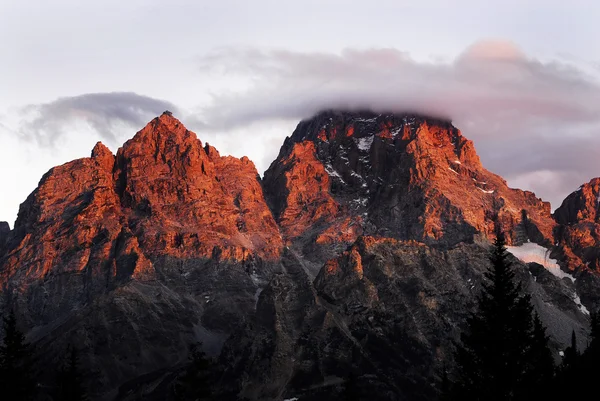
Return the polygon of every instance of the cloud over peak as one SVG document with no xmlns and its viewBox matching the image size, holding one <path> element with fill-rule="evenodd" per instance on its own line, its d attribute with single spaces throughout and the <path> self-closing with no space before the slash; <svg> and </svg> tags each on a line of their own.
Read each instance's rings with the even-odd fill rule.
<svg viewBox="0 0 600 401">
<path fill-rule="evenodd" d="M 241 49 L 228 48 L 218 50 L 199 59 L 202 72 L 228 76 L 245 76 L 253 83 L 243 91 L 214 96 L 214 104 L 204 110 L 205 120 L 217 127 L 228 127 L 271 118 L 301 118 L 309 116 L 323 109 L 338 108 L 402 111 L 406 109 L 450 117 L 456 121 L 470 119 L 473 115 L 495 119 L 505 116 L 540 117 L 548 120 L 597 121 L 600 101 L 599 85 L 578 71 L 558 63 L 545 63 L 526 56 L 517 46 L 510 42 L 495 40 L 475 43 L 452 62 L 422 62 L 414 60 L 406 53 L 392 48 L 363 50 L 347 49 L 339 53 L 306 53 L 277 50 Z"/>
<path fill-rule="evenodd" d="M 58 139 L 72 130 L 72 124 L 86 124 L 96 132 L 104 140 L 116 144 L 117 138 L 116 131 L 124 127 L 130 129 L 138 129 L 151 119 L 167 109 L 176 112 L 178 108 L 170 102 L 130 92 L 110 92 L 108 93 L 89 93 L 76 96 L 59 98 L 51 102 L 26 106 L 22 110 L 22 119 L 19 130 L 25 138 L 33 139 L 44 145 L 52 145 Z"/>
<path fill-rule="evenodd" d="M 412 111 L 449 118 L 475 143 L 486 167 L 505 176 L 512 184 L 524 183 L 556 206 L 566 194 L 591 177 L 600 175 L 600 160 L 589 155 L 591 149 L 600 148 L 600 85 L 597 80 L 566 63 L 539 60 L 528 55 L 512 42 L 500 40 L 487 40 L 472 44 L 452 61 L 418 61 L 407 53 L 393 48 L 347 49 L 338 53 L 298 52 L 249 48 L 222 48 L 198 59 L 203 73 L 222 77 L 246 77 L 250 84 L 237 92 L 215 95 L 213 103 L 202 110 L 203 121 L 214 128 L 226 130 L 262 121 L 285 119 L 292 120 L 306 118 L 324 109 L 367 109 L 386 111 Z M 546 186 L 551 177 L 555 178 L 553 187 Z M 536 181 L 531 178 L 542 175 L 545 179 Z"/>
</svg>

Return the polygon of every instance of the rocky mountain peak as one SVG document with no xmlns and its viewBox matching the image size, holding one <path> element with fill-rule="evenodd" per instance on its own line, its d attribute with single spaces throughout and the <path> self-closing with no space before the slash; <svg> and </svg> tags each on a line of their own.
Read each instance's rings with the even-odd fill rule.
<svg viewBox="0 0 600 401">
<path fill-rule="evenodd" d="M 21 206 L 15 232 L 8 247 L 0 282 L 19 276 L 21 285 L 54 273 L 69 271 L 85 271 L 92 277 L 111 277 L 115 279 L 150 278 L 154 275 L 153 259 L 157 257 L 201 258 L 239 261 L 255 258 L 276 259 L 282 244 L 279 230 L 265 202 L 255 166 L 247 158 L 221 157 L 216 149 L 201 143 L 194 134 L 169 113 L 164 113 L 149 123 L 113 155 L 105 145 L 97 143 L 89 158 L 79 159 L 54 168 L 44 175 L 38 187 Z M 27 254 L 28 269 L 18 269 Z M 6 237 L 1 226 L 0 237 Z"/>
<path fill-rule="evenodd" d="M 600 222 L 600 178 L 595 178 L 583 185 L 577 190 L 570 194 L 563 202 L 560 207 L 556 209 L 554 215 L 558 223 L 563 224 L 571 224 L 583 221 L 587 221 Z"/>
<path fill-rule="evenodd" d="M 145 146 L 144 151 L 151 153 L 169 149 L 175 146 L 188 145 L 197 142 L 202 147 L 195 134 L 187 129 L 182 123 L 169 112 L 168 111 L 150 121 L 142 130 L 138 131 L 134 137 L 125 143 L 124 148 L 131 147 L 134 142 L 141 146 Z"/>
<path fill-rule="evenodd" d="M 104 169 L 111 172 L 114 166 L 115 157 L 111 151 L 101 142 L 98 142 L 94 147 L 91 153 L 91 158 L 99 163 Z"/>
<path fill-rule="evenodd" d="M 448 120 L 414 114 L 399 113 L 347 112 L 327 111 L 299 123 L 295 131 L 285 142 L 278 157 L 265 173 L 264 185 L 268 200 L 285 233 L 292 236 L 306 226 L 314 226 L 317 222 L 327 228 L 316 238 L 330 238 L 335 233 L 354 233 L 343 237 L 351 241 L 359 233 L 393 236 L 402 239 L 416 239 L 445 246 L 464 241 L 472 241 L 476 233 L 492 239 L 499 228 L 509 233 L 509 243 L 520 243 L 528 240 L 552 244 L 554 222 L 550 214 L 550 205 L 537 198 L 533 193 L 510 189 L 502 178 L 484 169 L 472 143 Z"/>
<path fill-rule="evenodd" d="M 10 226 L 8 222 L 0 221 L 0 236 L 1 234 L 5 234 L 9 232 L 10 232 Z"/>
<path fill-rule="evenodd" d="M 454 127 L 450 120 L 411 113 L 377 113 L 369 111 L 346 112 L 342 111 L 328 111 L 317 114 L 314 118 L 301 122 L 291 138 L 291 142 L 302 142 L 308 140 L 315 142 L 339 143 L 349 137 L 353 138 L 359 150 L 367 151 L 374 142 L 376 138 L 394 146 L 406 147 L 410 142 L 416 142 L 414 151 L 432 154 L 440 154 L 440 157 L 480 166 L 479 158 L 474 149 L 472 142 L 463 137 L 460 131 Z"/>
<path fill-rule="evenodd" d="M 341 377 L 349 366 L 368 373 L 388 372 L 390 352 L 397 352 L 399 386 L 430 385 L 446 350 L 445 339 L 464 322 L 489 262 L 487 246 L 497 230 L 506 231 L 510 244 L 537 252 L 535 261 L 548 265 L 521 264 L 515 269 L 549 322 L 555 322 L 551 332 L 560 350 L 569 341 L 573 328 L 580 330 L 587 315 L 583 305 L 599 305 L 598 286 L 589 270 L 600 268 L 597 202 L 600 182 L 594 181 L 570 196 L 556 213 L 557 225 L 550 214 L 550 206 L 530 192 L 507 188 L 505 180 L 483 168 L 473 145 L 450 121 L 416 114 L 328 111 L 300 123 L 260 181 L 254 164 L 246 157 L 221 156 L 215 148 L 201 141 L 168 111 L 152 120 L 114 154 L 100 142 L 87 157 L 51 169 L 21 207 L 14 231 L 0 222 L 0 309 L 16 306 L 29 330 L 28 338 L 43 347 L 50 367 L 71 340 L 82 352 L 82 364 L 98 374 L 94 386 L 101 400 L 115 393 L 145 398 L 143 392 L 165 389 L 186 355 L 188 344 L 201 340 L 212 356 L 220 353 L 227 374 L 245 372 L 239 383 L 222 381 L 251 399 L 272 400 L 305 398 L 297 393 L 333 377 Z M 573 275 L 557 272 L 554 257 L 572 270 Z"/>
<path fill-rule="evenodd" d="M 569 195 L 563 202 L 560 207 L 555 210 L 554 215 L 555 220 L 560 224 L 560 228 L 556 233 L 566 262 L 571 270 L 583 267 L 600 273 L 600 178 L 594 178 Z"/>
<path fill-rule="evenodd" d="M 1 255 L 1 249 L 7 238 L 11 230 L 9 225 L 7 222 L 1 221 L 0 222 L 0 257 Z"/>
</svg>

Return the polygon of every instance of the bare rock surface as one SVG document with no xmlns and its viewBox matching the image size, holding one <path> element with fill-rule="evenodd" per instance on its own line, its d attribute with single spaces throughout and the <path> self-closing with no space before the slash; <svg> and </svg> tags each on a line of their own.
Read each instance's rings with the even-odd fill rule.
<svg viewBox="0 0 600 401">
<path fill-rule="evenodd" d="M 598 179 L 579 188 L 552 216 L 549 205 L 530 192 L 509 188 L 504 179 L 484 169 L 473 145 L 449 121 L 412 114 L 326 111 L 300 123 L 261 180 L 250 159 L 222 156 L 167 112 L 156 118 L 114 153 L 98 142 L 90 156 L 55 167 L 42 177 L 37 189 L 22 203 L 14 229 L 0 222 L 0 310 L 15 309 L 48 366 L 55 363 L 70 343 L 81 349 L 83 366 L 93 373 L 94 400 L 164 399 L 168 386 L 186 361 L 188 344 L 202 340 L 207 354 L 218 357 L 223 373 L 217 387 L 224 399 L 245 397 L 251 400 L 332 399 L 351 373 L 358 371 L 360 390 L 384 400 L 430 400 L 438 395 L 441 366 L 450 363 L 451 341 L 457 340 L 489 265 L 488 249 L 498 230 L 506 232 L 510 245 L 543 252 L 512 259 L 518 276 L 548 328 L 556 358 L 568 344 L 573 329 L 585 348 L 590 311 L 600 306 Z"/>
</svg>

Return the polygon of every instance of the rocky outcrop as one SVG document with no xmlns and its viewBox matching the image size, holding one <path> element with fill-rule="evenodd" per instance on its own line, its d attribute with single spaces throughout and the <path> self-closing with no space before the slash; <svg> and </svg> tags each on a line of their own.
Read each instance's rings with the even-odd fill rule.
<svg viewBox="0 0 600 401">
<path fill-rule="evenodd" d="M 452 341 L 458 341 L 461 328 L 475 304 L 475 296 L 480 293 L 484 274 L 489 266 L 489 249 L 479 244 L 460 244 L 448 250 L 440 250 L 419 242 L 367 236 L 361 237 L 341 255 L 326 262 L 311 286 L 307 285 L 302 267 L 292 259 L 285 262 L 288 274 L 276 275 L 260 297 L 255 318 L 242 330 L 233 334 L 226 344 L 221 359 L 222 364 L 231 368 L 226 373 L 239 394 L 251 399 L 278 400 L 297 397 L 301 399 L 337 399 L 343 385 L 352 375 L 362 396 L 378 400 L 432 400 L 438 396 L 443 368 L 452 366 Z M 573 300 L 574 288 L 570 281 L 558 279 L 539 265 L 526 265 L 511 257 L 518 278 L 532 297 L 537 311 L 547 324 L 555 356 L 567 346 L 573 329 L 583 339 L 587 334 L 587 316 Z"/>
<path fill-rule="evenodd" d="M 272 195 L 270 199 L 274 213 L 286 236 L 293 239 L 301 235 L 310 227 L 323 223 L 329 223 L 340 213 L 340 207 L 330 194 L 330 177 L 324 166 L 317 158 L 315 146 L 312 142 L 294 144 L 289 153 L 282 159 L 275 162 L 271 169 L 266 172 L 264 184 L 267 191 Z"/>
<path fill-rule="evenodd" d="M 254 320 L 228 340 L 221 358 L 231 381 L 235 382 L 236 394 L 263 400 L 278 400 L 284 398 L 330 399 L 339 396 L 340 387 L 350 375 L 359 372 L 359 387 L 364 394 L 383 400 L 408 399 L 436 399 L 442 367 L 451 365 L 451 350 L 481 288 L 484 273 L 489 266 L 488 246 L 498 230 L 506 232 L 512 246 L 535 242 L 547 248 L 546 257 L 562 253 L 553 236 L 559 228 L 550 211 L 550 204 L 537 198 L 533 193 L 509 188 L 505 180 L 483 168 L 472 144 L 450 122 L 421 116 L 369 113 L 325 112 L 300 123 L 264 176 L 265 194 L 291 253 L 299 263 L 284 263 L 285 268 L 261 294 Z M 556 355 L 567 346 L 572 329 L 583 339 L 587 334 L 588 309 L 600 304 L 586 293 L 595 291 L 598 279 L 577 273 L 577 277 L 561 279 L 543 266 L 512 259 L 518 276 L 547 326 Z M 298 284 L 313 278 L 313 286 Z M 572 270 L 566 262 L 562 268 Z"/>
<path fill-rule="evenodd" d="M 559 256 L 568 269 L 579 273 L 580 279 L 577 283 L 582 295 L 582 301 L 597 308 L 600 303 L 600 285 L 599 281 L 600 273 L 600 178 L 596 178 L 581 186 L 577 191 L 569 195 L 555 211 L 554 216 L 559 225 L 556 230 L 556 238 L 559 251 Z"/>
<path fill-rule="evenodd" d="M 277 260 L 282 243 L 278 228 L 264 200 L 254 165 L 246 158 L 221 157 L 215 149 L 202 143 L 177 120 L 168 114 L 164 114 L 150 123 L 118 151 L 116 157 L 100 142 L 94 147 L 91 157 L 74 161 L 53 169 L 44 176 L 39 186 L 21 207 L 3 267 L 1 283 L 6 283 L 16 274 L 20 285 L 46 277 L 49 273 L 81 272 L 105 279 L 134 277 L 152 279 L 154 274 L 151 259 L 168 256 L 182 258 L 215 258 L 240 262 L 255 257 L 267 260 Z"/>
<path fill-rule="evenodd" d="M 53 168 L 42 179 L 38 187 L 21 206 L 14 230 L 8 234 L 3 228 L 0 238 L 5 244 L 0 261 L 0 284 L 3 294 L 0 306 L 14 308 L 22 315 L 33 341 L 48 342 L 47 357 L 57 356 L 70 340 L 85 351 L 83 357 L 89 368 L 101 372 L 94 387 L 106 391 L 139 374 L 174 364 L 185 358 L 187 345 L 199 337 L 208 342 L 212 353 L 217 352 L 230 331 L 254 309 L 257 293 L 277 266 L 283 242 L 277 225 L 265 201 L 255 166 L 246 158 L 223 157 L 213 148 L 203 144 L 175 118 L 166 113 L 151 121 L 114 155 L 100 142 L 93 148 L 91 156 Z M 114 361 L 108 355 L 120 355 L 127 360 Z M 97 352 L 107 352 L 106 357 L 99 356 Z"/>
<path fill-rule="evenodd" d="M 188 344 L 200 339 L 209 355 L 218 356 L 224 370 L 220 388 L 224 396 L 274 401 L 299 396 L 334 398 L 348 376 L 358 371 L 361 391 L 388 399 L 432 399 L 437 393 L 439 368 L 448 361 L 449 347 L 472 307 L 488 262 L 488 245 L 498 229 L 506 232 L 512 245 L 534 242 L 546 247 L 572 275 L 560 280 L 544 266 L 514 261 L 519 279 L 525 284 L 548 328 L 556 351 L 565 347 L 574 328 L 585 345 L 588 308 L 598 306 L 597 203 L 598 185 L 592 182 L 568 198 L 552 219 L 549 205 L 530 192 L 507 188 L 506 181 L 483 168 L 472 144 L 449 121 L 415 115 L 328 111 L 301 122 L 261 181 L 251 160 L 221 155 L 167 112 L 153 120 L 120 148 L 116 155 L 99 142 L 90 156 L 51 169 L 21 207 L 13 231 L 0 223 L 0 309 L 15 308 L 46 363 L 51 367 L 70 343 L 81 349 L 84 367 L 97 373 L 92 384 L 97 399 L 133 399 L 167 385 L 186 358 Z"/>
<path fill-rule="evenodd" d="M 343 242 L 350 243 L 362 232 L 404 239 L 416 239 L 435 246 L 452 246 L 464 241 L 473 241 L 475 237 L 493 238 L 497 229 L 506 232 L 511 243 L 520 244 L 529 240 L 548 245 L 552 244 L 555 223 L 550 214 L 550 204 L 539 199 L 533 193 L 508 188 L 505 180 L 483 168 L 472 144 L 448 121 L 414 115 L 336 112 L 323 113 L 300 123 L 294 133 L 285 142 L 278 157 L 264 175 L 265 193 L 288 239 L 295 239 L 309 227 L 321 227 L 321 231 L 343 231 L 330 226 L 340 224 L 339 215 L 350 216 L 359 227 L 354 229 L 355 235 L 346 237 Z"/>
<path fill-rule="evenodd" d="M 579 223 L 583 221 L 596 222 L 600 222 L 600 215 L 599 211 L 600 207 L 600 178 L 596 178 L 583 185 L 576 191 L 570 194 L 563 202 L 560 207 L 556 209 L 554 216 L 558 224 L 563 225 L 571 225 Z"/>
<path fill-rule="evenodd" d="M 116 157 L 115 173 L 117 189 L 124 206 L 134 213 L 130 223 L 143 248 L 152 255 L 167 255 L 180 257 L 199 256 L 210 257 L 216 253 L 223 259 L 243 260 L 253 255 L 272 260 L 276 259 L 282 244 L 278 228 L 264 200 L 254 164 L 246 158 L 242 160 L 220 156 L 216 150 L 208 145 L 202 146 L 201 142 L 177 120 L 164 113 L 160 118 L 154 120 L 121 148 Z"/>
<path fill-rule="evenodd" d="M 11 230 L 9 224 L 6 222 L 0 222 L 0 249 L 1 250 Z M 1 255 L 1 251 L 0 251 L 0 255 Z"/>
</svg>

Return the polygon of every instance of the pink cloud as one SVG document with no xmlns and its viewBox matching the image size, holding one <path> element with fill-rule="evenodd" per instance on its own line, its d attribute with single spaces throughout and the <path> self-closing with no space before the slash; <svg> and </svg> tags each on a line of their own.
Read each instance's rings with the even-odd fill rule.
<svg viewBox="0 0 600 401">
<path fill-rule="evenodd" d="M 424 62 L 415 60 L 406 53 L 392 48 L 359 50 L 348 49 L 338 53 L 307 53 L 276 50 L 266 51 L 255 49 L 222 49 L 199 59 L 199 66 L 203 73 L 248 77 L 253 83 L 251 87 L 241 92 L 214 97 L 214 104 L 202 110 L 203 121 L 214 128 L 225 129 L 273 119 L 295 120 L 309 117 L 320 110 L 334 108 L 391 111 L 413 111 L 451 118 L 466 136 L 474 140 L 485 164 L 493 171 L 512 178 L 514 182 L 525 182 L 540 195 L 557 205 L 567 193 L 594 176 L 600 175 L 600 164 L 595 157 L 586 157 L 590 149 L 599 149 L 600 142 L 600 83 L 568 64 L 542 61 L 529 56 L 511 42 L 499 40 L 476 42 L 451 62 Z M 556 188 L 550 188 L 550 180 L 529 179 L 540 171 L 554 173 Z"/>
</svg>

